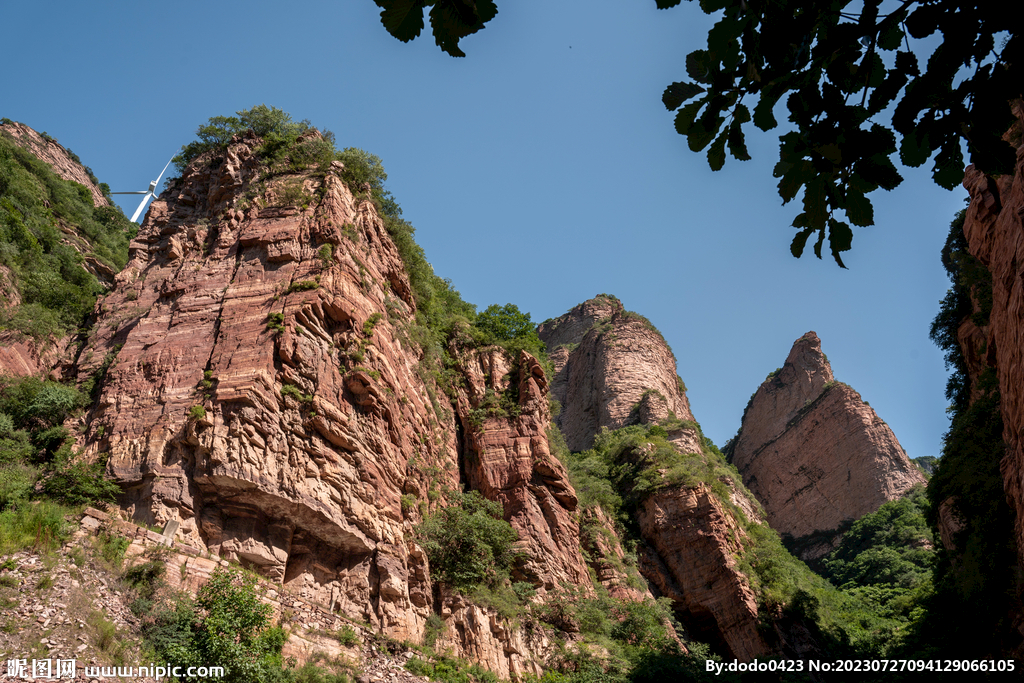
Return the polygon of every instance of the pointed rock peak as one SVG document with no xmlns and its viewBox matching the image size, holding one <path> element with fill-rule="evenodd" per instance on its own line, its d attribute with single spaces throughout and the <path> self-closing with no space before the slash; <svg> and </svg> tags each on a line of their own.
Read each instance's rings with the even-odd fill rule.
<svg viewBox="0 0 1024 683">
<path fill-rule="evenodd" d="M 817 335 L 810 331 L 795 342 L 783 367 L 769 375 L 752 397 L 743 416 L 740 432 L 727 449 L 745 484 L 763 504 L 771 527 L 792 539 L 791 548 L 802 559 L 814 559 L 830 551 L 844 526 L 925 480 L 906 455 L 892 431 L 851 387 L 836 381 Z"/>
<path fill-rule="evenodd" d="M 834 376 L 826 355 L 822 352 L 820 339 L 814 331 L 810 331 L 795 341 L 782 369 L 768 379 L 775 379 L 777 384 L 794 389 L 799 401 L 816 398 L 830 382 L 834 382 Z"/>
</svg>

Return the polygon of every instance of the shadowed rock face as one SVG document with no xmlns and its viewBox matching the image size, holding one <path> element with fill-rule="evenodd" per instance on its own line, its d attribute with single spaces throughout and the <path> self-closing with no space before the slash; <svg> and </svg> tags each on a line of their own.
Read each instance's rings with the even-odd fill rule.
<svg viewBox="0 0 1024 683">
<path fill-rule="evenodd" d="M 638 512 L 638 521 L 648 546 L 641 559 L 641 569 L 646 577 L 681 610 L 687 613 L 689 625 L 704 637 L 725 646 L 734 658 L 745 661 L 769 653 L 770 649 L 758 630 L 758 609 L 755 595 L 746 577 L 738 570 L 736 558 L 742 550 L 746 535 L 732 516 L 704 484 L 694 487 L 677 487 L 661 490 L 645 499 Z"/>
<path fill-rule="evenodd" d="M 750 402 L 731 453 L 731 461 L 739 469 L 745 484 L 764 506 L 771 527 L 791 537 L 801 559 L 812 559 L 829 553 L 841 527 L 901 496 L 909 487 L 926 481 L 920 471 L 911 463 L 891 430 L 852 388 L 835 381 L 817 335 L 811 331 L 796 341 L 783 368 L 760 386 Z"/>
<path fill-rule="evenodd" d="M 1024 146 L 1019 133 L 1024 125 L 1024 105 L 1017 99 L 1014 110 L 1018 121 L 1005 140 L 1016 134 L 1017 150 L 1015 172 L 994 178 L 985 175 L 972 166 L 967 168 L 963 184 L 970 194 L 970 203 L 965 217 L 964 232 L 971 253 L 988 268 L 992 276 L 992 307 L 987 327 L 981 331 L 968 320 L 961 327 L 958 337 L 969 368 L 972 385 L 972 401 L 977 397 L 974 388 L 984 366 L 995 366 L 999 384 L 1001 409 L 1004 427 L 1003 438 L 1008 448 L 1001 467 L 1007 498 L 1015 513 L 1015 537 L 1019 564 L 1024 567 L 1024 341 L 1024 282 L 1021 275 L 1024 258 Z"/>
</svg>

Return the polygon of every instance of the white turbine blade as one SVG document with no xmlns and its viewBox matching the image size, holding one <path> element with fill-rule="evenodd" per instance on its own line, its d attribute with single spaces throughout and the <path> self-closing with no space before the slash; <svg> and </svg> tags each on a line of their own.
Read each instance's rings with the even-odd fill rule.
<svg viewBox="0 0 1024 683">
<path fill-rule="evenodd" d="M 148 191 L 135 191 L 133 192 L 112 192 L 109 194 L 148 194 Z"/>
<path fill-rule="evenodd" d="M 173 156 L 172 159 L 168 161 L 155 182 L 158 185 L 163 175 L 167 168 L 173 160 Z"/>
<path fill-rule="evenodd" d="M 150 197 L 156 196 L 149 192 L 147 192 L 145 197 L 143 197 L 142 201 L 135 212 L 131 218 L 131 222 L 136 222 L 138 218 L 142 212 Z"/>
</svg>

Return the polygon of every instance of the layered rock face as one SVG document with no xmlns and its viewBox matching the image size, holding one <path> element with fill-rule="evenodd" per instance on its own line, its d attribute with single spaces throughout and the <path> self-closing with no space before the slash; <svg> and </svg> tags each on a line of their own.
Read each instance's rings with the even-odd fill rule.
<svg viewBox="0 0 1024 683">
<path fill-rule="evenodd" d="M 419 641 L 430 612 L 440 612 L 447 620 L 446 642 L 456 655 L 471 656 L 503 677 L 515 672 L 541 672 L 534 662 L 540 653 L 480 609 L 449 598 L 439 603 L 424 553 L 414 541 L 413 526 L 466 480 L 506 506 L 506 515 L 523 534 L 524 572 L 541 586 L 588 581 L 573 516 L 575 496 L 559 463 L 549 456 L 544 428 L 548 419 L 545 377 L 532 357 L 519 359 L 520 416 L 471 435 L 477 465 L 461 473 L 457 418 L 409 335 L 415 305 L 402 261 L 371 201 L 356 197 L 340 178 L 338 161 L 325 173 L 290 172 L 262 180 L 252 151 L 262 142 L 252 134 L 235 139 L 224 154 L 203 156 L 151 206 L 114 291 L 98 303 L 98 322 L 78 361 L 77 376 L 106 375 L 82 445 L 90 456 L 108 456 L 108 472 L 124 489 L 123 504 L 135 519 L 153 524 L 179 520 L 179 538 L 282 582 L 287 591 L 370 624 L 395 638 Z M 465 361 L 468 388 L 458 400 L 463 422 L 486 390 L 481 369 L 488 365 L 494 382 L 509 371 L 503 352 L 494 350 Z M 465 624 L 487 623 L 486 631 L 466 631 Z"/>
<path fill-rule="evenodd" d="M 739 469 L 745 484 L 764 506 L 770 526 L 791 539 L 801 559 L 813 559 L 828 553 L 845 525 L 895 499 L 916 484 L 926 482 L 919 469 L 912 464 L 890 429 L 852 388 L 835 381 L 817 335 L 811 331 L 796 341 L 783 367 L 762 384 L 752 398 L 731 451 L 731 462 Z"/>
<path fill-rule="evenodd" d="M 687 625 L 702 637 L 725 646 L 734 657 L 745 661 L 769 653 L 770 649 L 758 630 L 758 611 L 756 597 L 747 579 L 738 569 L 736 558 L 742 551 L 746 535 L 737 522 L 706 485 L 693 487 L 673 487 L 656 492 L 644 501 L 638 513 L 638 520 L 648 547 L 642 557 L 641 568 L 645 576 L 680 609 L 688 614 Z"/>
<path fill-rule="evenodd" d="M 601 294 L 537 328 L 547 347 L 556 372 L 550 391 L 563 405 L 558 421 L 570 450 L 589 449 L 601 428 L 616 429 L 633 424 L 664 425 L 671 443 L 681 452 L 706 455 L 671 352 L 661 335 L 644 317 L 628 312 L 616 298 Z M 707 486 L 665 486 L 646 498 L 638 511 L 639 529 L 645 544 L 640 553 L 639 569 L 660 595 L 669 597 L 688 630 L 738 659 L 747 661 L 771 650 L 759 634 L 757 601 L 747 578 L 740 571 L 736 560 L 746 536 L 736 518 Z M 623 551 L 613 539 L 611 522 L 600 508 L 594 509 L 591 522 L 599 531 L 588 542 L 588 552 L 601 559 L 593 564 L 599 580 L 615 595 L 635 597 L 627 576 L 617 569 Z M 730 490 L 732 501 L 754 520 L 760 519 L 759 506 L 743 491 Z M 625 456 L 643 458 L 642 452 Z"/>
<path fill-rule="evenodd" d="M 965 217 L 964 232 L 971 254 L 978 258 L 992 273 L 992 307 L 988 326 L 982 331 L 968 320 L 958 334 L 967 364 L 995 366 L 999 382 L 1000 404 L 1004 426 L 1003 437 L 1008 449 L 1001 466 L 1007 498 L 1016 515 L 1015 530 L 1019 564 L 1024 567 L 1024 436 L 1024 328 L 1024 282 L 1020 279 L 1024 262 L 1024 145 L 1021 140 L 1021 131 L 1024 126 L 1024 105 L 1017 99 L 1013 109 L 1019 121 L 1006 137 L 1017 149 L 1014 173 L 993 178 L 985 175 L 972 166 L 968 166 L 963 184 L 970 194 L 970 203 Z M 972 386 L 980 375 L 979 368 L 971 367 Z"/>
<path fill-rule="evenodd" d="M 462 363 L 466 386 L 460 389 L 457 404 L 458 417 L 465 435 L 464 458 L 465 475 L 470 488 L 503 504 L 506 517 L 520 534 L 519 546 L 527 558 L 518 569 L 517 580 L 526 580 L 545 591 L 556 590 L 561 584 L 590 585 L 589 575 L 580 551 L 579 526 L 576 517 L 577 499 L 564 466 L 550 452 L 546 433 L 551 421 L 546 378 L 538 360 L 522 351 L 516 367 L 509 364 L 506 353 L 497 346 L 472 353 Z M 506 410 L 484 407 L 511 390 L 517 398 L 509 416 Z"/>
<path fill-rule="evenodd" d="M 653 423 L 676 418 L 671 437 L 684 452 L 700 452 L 700 440 L 692 424 L 694 419 L 682 384 L 677 375 L 675 359 L 660 333 L 643 317 L 626 311 L 617 299 L 602 295 L 577 306 L 565 315 L 543 324 L 538 328 L 539 337 L 547 345 L 556 374 L 552 382 L 552 393 L 563 406 L 557 422 L 571 450 L 578 451 L 588 449 L 602 426 L 613 430 L 634 423 Z M 692 425 L 679 425 L 680 420 Z"/>
</svg>

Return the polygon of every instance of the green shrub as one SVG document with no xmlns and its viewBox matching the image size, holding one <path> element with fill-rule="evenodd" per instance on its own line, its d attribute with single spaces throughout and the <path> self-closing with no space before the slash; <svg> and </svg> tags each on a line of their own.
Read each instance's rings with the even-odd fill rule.
<svg viewBox="0 0 1024 683">
<path fill-rule="evenodd" d="M 256 588 L 256 577 L 239 571 L 217 567 L 208 582 L 199 590 L 194 604 L 180 600 L 174 609 L 163 609 L 145 630 L 147 640 L 161 657 L 172 666 L 223 666 L 227 672 L 222 680 L 232 683 L 269 683 L 281 680 L 281 651 L 285 638 L 284 630 L 270 625 L 271 606 L 262 602 Z"/>
<path fill-rule="evenodd" d="M 313 396 L 309 394 L 303 394 L 297 385 L 286 384 L 282 386 L 280 392 L 282 397 L 290 397 L 301 403 L 309 403 L 313 401 Z"/>
<path fill-rule="evenodd" d="M 113 502 L 121 491 L 120 486 L 105 478 L 104 473 L 105 461 L 90 462 L 80 461 L 75 462 L 69 448 L 65 448 L 55 456 L 50 468 L 43 481 L 43 492 L 50 498 L 66 505 L 75 506 L 94 504 L 100 501 Z"/>
<path fill-rule="evenodd" d="M 203 405 L 193 405 L 189 410 L 189 419 L 194 421 L 203 419 L 206 417 L 207 413 Z"/>
<path fill-rule="evenodd" d="M 0 327 L 16 330 L 42 340 L 77 329 L 92 310 L 97 296 L 103 289 L 98 280 L 82 266 L 83 257 L 62 232 L 62 226 L 71 228 L 83 238 L 82 250 L 118 271 L 127 261 L 129 242 L 138 229 L 115 207 L 94 208 L 91 194 L 84 186 L 58 177 L 49 166 L 24 149 L 8 134 L 0 132 L 0 262 L 11 271 L 22 302 L 20 306 L 7 308 L 0 317 Z"/>
<path fill-rule="evenodd" d="M 354 647 L 360 643 L 360 639 L 355 629 L 348 625 L 344 625 L 338 632 L 338 639 L 341 644 L 347 647 Z"/>
<path fill-rule="evenodd" d="M 35 548 L 42 552 L 50 552 L 59 547 L 68 538 L 77 525 L 71 523 L 67 519 L 75 510 L 50 500 L 43 500 L 31 505 L 19 505 L 0 512 L 0 554 L 6 554 L 27 548 Z"/>
<path fill-rule="evenodd" d="M 466 590 L 478 584 L 493 586 L 505 580 L 515 558 L 513 545 L 518 535 L 508 522 L 504 521 L 501 504 L 483 498 L 477 491 L 456 496 L 457 504 L 442 509 L 427 517 L 416 529 L 423 548 L 427 554 L 433 578 L 457 589 Z"/>
<path fill-rule="evenodd" d="M 283 324 L 284 318 L 284 313 L 269 313 L 267 319 L 267 328 L 279 332 L 283 332 L 285 328 Z"/>
<path fill-rule="evenodd" d="M 322 268 L 326 269 L 330 267 L 334 264 L 333 252 L 332 245 L 328 244 L 324 244 L 319 249 L 317 253 Z"/>
<path fill-rule="evenodd" d="M 375 326 L 382 318 L 382 314 L 378 312 L 375 312 L 364 322 L 362 327 L 364 335 L 368 337 L 372 336 Z"/>
<path fill-rule="evenodd" d="M 319 288 L 319 282 L 312 280 L 305 280 L 303 281 L 298 281 L 291 283 L 285 293 L 289 293 L 313 290 Z"/>
</svg>

